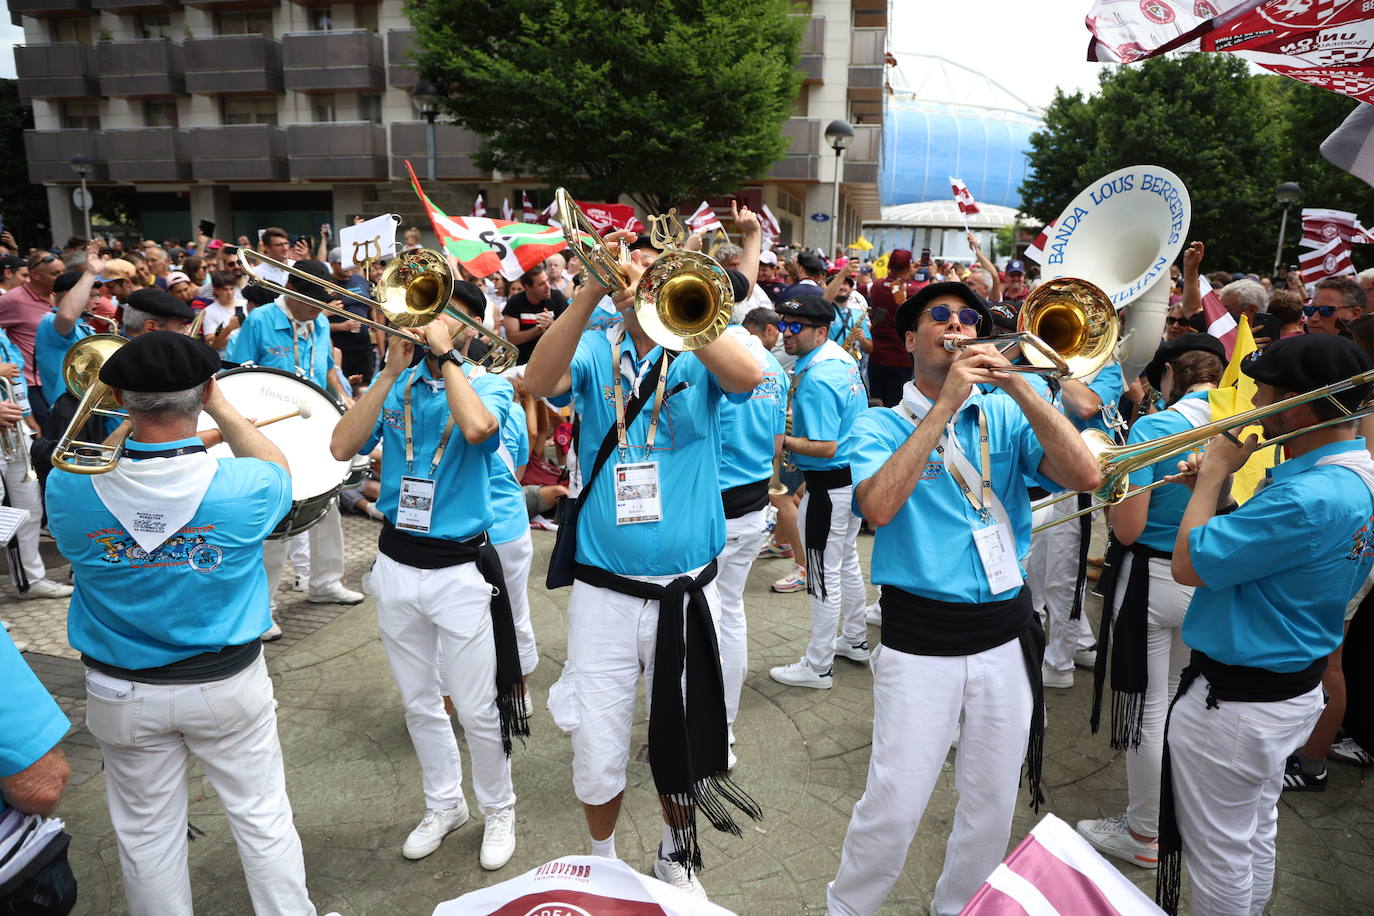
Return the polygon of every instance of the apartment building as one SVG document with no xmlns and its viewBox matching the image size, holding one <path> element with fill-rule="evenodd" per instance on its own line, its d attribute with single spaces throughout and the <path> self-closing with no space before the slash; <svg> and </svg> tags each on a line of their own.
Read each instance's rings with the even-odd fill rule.
<svg viewBox="0 0 1374 916">
<path fill-rule="evenodd" d="M 246 234 L 269 224 L 311 234 L 325 221 L 339 226 L 356 214 L 396 212 L 419 224 L 423 215 L 404 178 L 404 159 L 426 175 L 426 124 L 410 94 L 418 77 L 408 63 L 414 35 L 399 0 L 8 0 L 12 18 L 24 28 L 25 40 L 15 51 L 20 95 L 34 107 L 35 128 L 24 137 L 31 181 L 46 186 L 54 237 L 61 241 L 83 225 L 70 191 L 79 180 L 70 164 L 78 153 L 93 161 L 89 182 L 134 187 L 145 236 L 190 238 L 199 219 L 213 220 L 221 237 Z M 805 80 L 785 129 L 792 142 L 788 156 L 745 192 L 750 203 L 767 203 L 784 224 L 784 239 L 824 247 L 831 227 L 809 216 L 830 213 L 837 158 L 822 136 L 829 121 L 839 118 L 853 122 L 856 137 L 845 154 L 841 179 L 840 237 L 856 235 L 862 218 L 877 218 L 888 0 L 815 0 L 809 14 L 802 60 Z M 466 213 L 480 191 L 494 214 L 507 195 L 518 208 L 521 189 L 544 201 L 550 192 L 518 177 L 481 171 L 470 160 L 482 140 L 464 128 L 439 123 L 433 199 L 451 213 Z"/>
</svg>

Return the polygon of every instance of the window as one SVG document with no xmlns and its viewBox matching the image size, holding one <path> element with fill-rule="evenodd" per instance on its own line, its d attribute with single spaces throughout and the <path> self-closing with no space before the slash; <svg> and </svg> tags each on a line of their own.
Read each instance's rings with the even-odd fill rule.
<svg viewBox="0 0 1374 916">
<path fill-rule="evenodd" d="M 356 28 L 374 32 L 378 32 L 378 7 L 374 4 L 355 4 L 354 9 L 354 20 Z"/>
<path fill-rule="evenodd" d="M 56 43 L 89 43 L 89 25 L 86 20 L 76 19 L 55 19 L 49 20 L 49 41 Z"/>
<path fill-rule="evenodd" d="M 168 99 L 150 99 L 144 101 L 144 111 L 145 127 L 178 127 L 178 122 L 176 101 Z"/>
<path fill-rule="evenodd" d="M 313 106 L 314 121 L 318 123 L 326 123 L 335 121 L 336 117 L 335 102 L 333 96 L 327 95 L 315 98 Z"/>
<path fill-rule="evenodd" d="M 144 15 L 137 18 L 139 37 L 143 39 L 172 38 L 173 34 L 170 15 Z"/>
<path fill-rule="evenodd" d="M 270 38 L 274 35 L 272 13 L 265 11 L 252 11 L 250 12 L 221 12 L 216 15 L 216 33 L 220 35 L 235 35 L 256 34 Z"/>
<path fill-rule="evenodd" d="M 358 120 L 370 122 L 374 124 L 380 124 L 382 120 L 382 97 L 377 94 L 360 94 L 358 98 Z"/>
<path fill-rule="evenodd" d="M 312 8 L 309 13 L 310 30 L 321 31 L 333 30 L 332 17 L 328 7 L 323 7 L 319 8 Z"/>
<path fill-rule="evenodd" d="M 277 97 L 254 98 L 222 97 L 222 123 L 226 125 L 253 124 L 273 126 L 278 126 Z"/>
<path fill-rule="evenodd" d="M 62 127 L 66 129 L 83 129 L 100 130 L 99 103 L 91 101 L 77 102 L 60 102 L 60 115 Z"/>
</svg>

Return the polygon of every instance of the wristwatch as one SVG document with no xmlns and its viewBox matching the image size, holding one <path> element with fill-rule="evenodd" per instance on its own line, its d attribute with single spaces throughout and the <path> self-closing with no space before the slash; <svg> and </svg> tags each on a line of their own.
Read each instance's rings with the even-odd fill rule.
<svg viewBox="0 0 1374 916">
<path fill-rule="evenodd" d="M 461 370 L 463 361 L 460 351 L 456 348 L 453 348 L 437 356 L 436 359 L 441 366 L 445 362 L 451 362 Z"/>
</svg>

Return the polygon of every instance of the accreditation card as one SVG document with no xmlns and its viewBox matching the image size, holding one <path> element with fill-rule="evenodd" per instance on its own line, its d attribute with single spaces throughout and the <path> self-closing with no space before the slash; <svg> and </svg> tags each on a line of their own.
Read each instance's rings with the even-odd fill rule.
<svg viewBox="0 0 1374 916">
<path fill-rule="evenodd" d="M 396 528 L 404 530 L 425 533 L 430 531 L 435 488 L 435 482 L 431 479 L 402 476 L 398 502 Z"/>
<path fill-rule="evenodd" d="M 661 521 L 661 493 L 658 461 L 615 464 L 615 499 L 616 521 L 618 525 Z"/>
</svg>

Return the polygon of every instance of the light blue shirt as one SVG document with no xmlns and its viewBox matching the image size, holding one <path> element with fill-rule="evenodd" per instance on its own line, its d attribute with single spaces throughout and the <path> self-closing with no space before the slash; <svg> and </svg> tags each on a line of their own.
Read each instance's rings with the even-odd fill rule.
<svg viewBox="0 0 1374 916">
<path fill-rule="evenodd" d="M 1271 468 L 1270 483 L 1232 513 L 1216 517 L 1188 533 L 1192 566 L 1205 584 L 1195 590 L 1181 629 L 1185 644 L 1224 664 L 1254 667 L 1281 673 L 1297 671 L 1330 654 L 1343 640 L 1345 608 L 1374 563 L 1374 501 L 1357 475 L 1347 468 L 1315 465 L 1324 456 L 1366 449 L 1364 439 L 1332 443 Z"/>
<path fill-rule="evenodd" d="M 329 373 L 334 367 L 331 337 L 327 318 L 321 312 L 312 323 L 311 333 L 296 339 L 292 326 L 292 320 L 282 304 L 278 302 L 259 306 L 247 315 L 237 334 L 229 344 L 227 360 L 239 363 L 252 362 L 259 366 L 280 369 L 307 379 L 327 390 Z"/>
<path fill-rule="evenodd" d="M 0 720 L 5 726 L 0 732 L 0 777 L 10 777 L 31 766 L 61 741 L 70 726 L 69 720 L 24 660 L 7 633 L 0 632 Z M 0 813 L 7 807 L 0 798 Z"/>
<path fill-rule="evenodd" d="M 772 355 L 763 351 L 764 363 L 762 380 L 744 403 L 722 402 L 720 414 L 721 458 L 720 471 L 721 491 L 771 478 L 775 437 L 784 434 L 786 419 L 786 395 L 788 378 Z"/>
<path fill-rule="evenodd" d="M 846 304 L 836 306 L 836 315 L 830 325 L 829 338 L 842 346 L 858 321 L 861 328 L 860 339 L 872 341 L 871 327 L 869 316 L 861 307 Z"/>
<path fill-rule="evenodd" d="M 792 461 L 802 471 L 837 469 L 850 465 L 845 441 L 856 419 L 866 404 L 866 395 L 855 361 L 848 355 L 816 361 L 815 357 L 821 353 L 822 346 L 797 359 L 793 372 L 802 376 L 792 397 L 793 436 L 818 441 L 836 441 L 836 453 L 831 458 L 819 458 L 792 453 Z"/>
<path fill-rule="evenodd" d="M 407 534 L 459 541 L 468 540 L 493 527 L 491 469 L 489 465 L 500 442 L 499 432 L 478 444 L 470 445 L 455 422 L 437 470 L 431 465 L 451 415 L 442 379 L 434 379 L 427 359 L 402 372 L 387 395 L 372 434 L 358 453 L 367 456 L 382 442 L 383 455 L 378 509 L 395 525 L 402 477 L 409 476 L 434 480 L 434 504 L 428 534 L 409 530 Z M 513 400 L 511 384 L 497 376 L 486 374 L 471 380 L 473 388 L 499 425 L 503 423 Z M 410 381 L 414 463 L 406 463 L 404 396 Z"/>
<path fill-rule="evenodd" d="M 55 312 L 42 317 L 35 334 L 35 362 L 44 399 L 51 405 L 67 390 L 61 369 L 66 353 L 78 341 L 95 333 L 83 320 L 78 320 L 69 334 L 61 335 L 54 329 Z"/>
<path fill-rule="evenodd" d="M 1179 484 L 1163 484 L 1149 492 L 1149 507 L 1145 526 L 1137 541 L 1153 549 L 1172 553 L 1178 529 L 1191 494 L 1187 487 Z M 1128 437 L 1128 444 L 1135 444 L 1193 428 L 1191 424 L 1178 410 L 1165 410 L 1142 417 L 1133 424 Z M 1129 483 L 1135 487 L 1144 487 L 1177 472 L 1178 462 L 1190 449 L 1186 450 L 1129 474 Z M 1180 400 L 1207 398 L 1206 390 L 1184 395 Z"/>
<path fill-rule="evenodd" d="M 871 581 L 876 585 L 891 585 L 920 596 L 946 602 L 979 603 L 1008 599 L 1012 592 L 991 593 L 973 538 L 974 528 L 984 526 L 938 452 L 932 451 L 910 496 L 889 524 L 876 529 L 872 555 Z M 1015 536 L 1017 555 L 1023 578 L 1030 544 L 1031 509 L 1024 483 L 1028 479 L 1048 489 L 1061 489 L 1038 473 L 1044 450 L 1019 406 L 1007 395 L 974 394 L 954 419 L 958 443 L 974 469 L 981 469 L 978 410 L 987 416 L 992 489 L 1005 508 Z M 868 408 L 854 424 L 847 446 L 856 494 L 860 483 L 874 475 L 914 432 L 906 417 L 889 408 Z M 856 495 L 853 511 L 860 512 Z M 967 481 L 976 490 L 979 482 Z"/>
<path fill-rule="evenodd" d="M 31 413 L 23 370 L 25 366 L 25 360 L 22 352 L 17 345 L 13 343 L 4 330 L 0 328 L 0 363 L 9 363 L 18 366 L 20 370 L 16 378 L 9 381 L 12 387 L 12 395 L 15 400 L 23 409 L 23 416 L 28 417 Z"/>
<path fill-rule="evenodd" d="M 657 435 L 652 452 L 644 448 L 656 397 L 653 393 L 628 429 L 624 459 L 614 450 L 592 485 L 578 519 L 577 561 L 624 576 L 676 575 L 708 564 L 724 547 L 725 523 L 719 487 L 720 441 L 719 406 L 723 397 L 738 404 L 750 399 L 750 393 L 724 393 L 716 379 L 691 352 L 678 353 L 667 371 L 666 392 L 687 385 L 668 396 L 659 414 Z M 582 418 L 577 452 L 588 474 L 603 440 L 615 422 L 612 345 L 605 332 L 583 332 L 570 367 L 572 403 Z M 615 507 L 615 464 L 622 462 L 657 461 L 663 521 L 617 525 Z M 656 347 L 635 363 L 643 376 L 664 354 Z M 614 353 L 635 355 L 632 341 L 627 333 L 617 344 Z M 625 403 L 633 397 L 632 381 L 622 374 Z"/>
<path fill-rule="evenodd" d="M 530 524 L 522 486 L 498 449 L 491 457 L 491 481 L 494 522 L 489 532 L 493 544 L 505 544 L 516 540 L 529 531 Z M 512 402 L 509 411 L 501 424 L 500 439 L 516 470 L 529 461 L 529 439 L 526 415 L 520 403 Z"/>
<path fill-rule="evenodd" d="M 1114 417 L 1117 412 L 1117 407 L 1124 390 L 1124 378 L 1118 362 L 1112 360 L 1102 367 L 1092 378 L 1081 380 L 1101 399 L 1102 407 L 1086 420 L 1074 414 L 1068 414 L 1070 420 L 1078 430 L 1097 429 L 1110 434 L 1112 432 L 1103 417 L 1103 408 Z"/>
<path fill-rule="evenodd" d="M 254 458 L 222 458 L 198 509 L 183 529 L 151 553 L 144 552 L 97 496 L 92 477 L 54 470 L 47 480 L 46 503 L 50 529 L 62 554 L 72 562 L 75 587 L 68 614 L 68 639 L 73 648 L 107 664 L 130 669 L 152 668 L 257 639 L 270 625 L 268 586 L 262 560 L 262 544 L 291 507 L 292 485 L 286 468 Z M 126 441 L 126 453 L 199 444 L 196 438 L 152 445 Z"/>
</svg>

